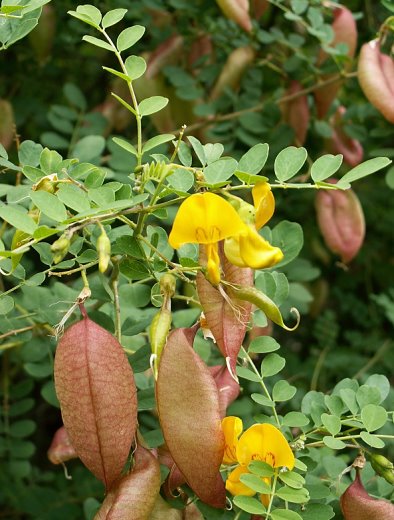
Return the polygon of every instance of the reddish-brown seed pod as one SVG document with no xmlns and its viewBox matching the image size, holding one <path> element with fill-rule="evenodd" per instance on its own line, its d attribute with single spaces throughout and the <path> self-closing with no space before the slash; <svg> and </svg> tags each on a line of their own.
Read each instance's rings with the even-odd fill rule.
<svg viewBox="0 0 394 520">
<path fill-rule="evenodd" d="M 281 104 L 281 107 L 284 120 L 293 128 L 295 133 L 296 143 L 299 147 L 304 144 L 309 126 L 310 114 L 307 97 L 306 95 L 302 95 Z M 302 86 L 299 82 L 295 80 L 291 82 L 289 87 L 286 91 L 285 96 L 296 94 L 302 90 Z"/>
<path fill-rule="evenodd" d="M 249 0 L 216 0 L 217 3 L 226 17 L 231 20 L 235 21 L 241 28 L 248 32 L 252 31 L 252 27 L 251 20 L 249 14 Z"/>
<path fill-rule="evenodd" d="M 315 204 L 317 215 L 318 224 L 327 246 L 333 252 L 340 255 L 343 262 L 348 263 L 356 256 L 363 243 L 365 235 L 365 221 L 362 207 L 357 196 L 352 189 L 344 190 L 319 190 L 316 196 Z"/>
<path fill-rule="evenodd" d="M 351 166 L 354 167 L 362 162 L 364 153 L 362 145 L 359 141 L 348 136 L 343 129 L 343 118 L 346 112 L 345 107 L 340 106 L 330 121 L 332 126 L 332 135 L 331 139 L 327 141 L 327 151 L 334 154 L 342 154 L 345 162 Z"/>
<path fill-rule="evenodd" d="M 390 57 L 382 54 L 380 48 L 378 40 L 373 40 L 363 45 L 360 52 L 358 64 L 358 78 L 360 86 L 369 101 L 389 122 L 394 123 L 394 90 L 393 92 L 394 62 Z"/>
<path fill-rule="evenodd" d="M 365 489 L 361 481 L 360 472 L 357 468 L 356 473 L 356 477 L 353 483 L 349 486 L 340 499 L 340 506 L 345 520 L 394 520 L 394 505 L 387 501 L 380 499 L 375 499 L 370 496 Z"/>
<path fill-rule="evenodd" d="M 245 46 L 243 47 L 239 47 L 232 51 L 228 57 L 218 78 L 210 94 L 210 101 L 214 100 L 220 97 L 226 87 L 235 90 L 239 87 L 240 82 L 244 74 L 254 61 L 255 56 L 255 52 L 253 48 L 249 46 Z"/>
<path fill-rule="evenodd" d="M 354 56 L 357 44 L 357 38 L 358 36 L 356 24 L 352 12 L 344 6 L 334 8 L 332 27 L 334 34 L 334 38 L 330 45 L 334 47 L 340 43 L 344 43 L 348 46 L 347 55 L 351 60 Z M 342 83 L 339 80 L 316 90 L 314 93 L 318 118 L 323 118 L 327 113 Z M 327 54 L 322 50 L 318 56 L 317 67 L 321 66 L 327 58 Z M 332 76 L 328 75 L 323 77 L 323 81 L 328 79 Z"/>
<path fill-rule="evenodd" d="M 267 10 L 269 8 L 270 4 L 268 0 L 251 0 L 250 4 L 251 12 L 252 12 L 255 19 L 259 20 L 264 14 Z"/>
<path fill-rule="evenodd" d="M 60 403 L 63 421 L 71 442 L 80 459 L 95 476 L 103 482 L 108 490 L 119 476 L 126 462 L 134 439 L 137 422 L 137 409 L 136 390 L 133 374 L 123 348 L 114 336 L 87 317 L 85 310 L 82 306 L 83 319 L 69 327 L 60 340 L 56 351 L 54 373 L 56 392 Z"/>
<path fill-rule="evenodd" d="M 67 432 L 63 425 L 55 433 L 50 446 L 47 453 L 49 459 L 52 464 L 60 464 L 72 459 L 79 458 L 73 446 L 72 445 Z"/>
</svg>

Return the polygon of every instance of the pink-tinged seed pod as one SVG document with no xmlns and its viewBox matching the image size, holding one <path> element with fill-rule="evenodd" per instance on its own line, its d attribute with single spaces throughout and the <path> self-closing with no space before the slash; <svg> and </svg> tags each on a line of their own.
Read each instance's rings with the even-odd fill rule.
<svg viewBox="0 0 394 520">
<path fill-rule="evenodd" d="M 184 51 L 184 41 L 182 36 L 174 34 L 159 45 L 149 57 L 147 65 L 146 76 L 149 80 L 159 74 L 163 67 L 177 63 Z"/>
<path fill-rule="evenodd" d="M 343 129 L 343 117 L 346 112 L 345 107 L 340 106 L 331 120 L 331 123 L 333 131 L 331 139 L 327 142 L 327 148 L 330 153 L 337 154 L 339 153 L 343 155 L 343 160 L 353 168 L 362 162 L 364 153 L 362 145 L 359 141 L 348 136 Z"/>
<path fill-rule="evenodd" d="M 252 28 L 251 20 L 249 14 L 249 0 L 216 0 L 217 3 L 226 17 L 231 20 L 235 22 L 243 29 L 248 32 L 251 32 Z"/>
<path fill-rule="evenodd" d="M 356 473 L 356 477 L 353 483 L 349 486 L 340 499 L 340 504 L 345 520 L 394 520 L 394 505 L 386 500 L 372 498 L 365 489 L 361 481 L 360 472 L 357 468 Z"/>
<path fill-rule="evenodd" d="M 4 99 L 0 99 L 0 143 L 7 149 L 11 147 L 14 137 L 14 128 L 15 126 L 13 109 L 11 103 Z"/>
<path fill-rule="evenodd" d="M 189 67 L 194 67 L 196 63 L 199 64 L 204 57 L 207 61 L 212 54 L 213 49 L 211 37 L 207 34 L 203 34 L 193 41 L 188 57 L 188 63 Z"/>
<path fill-rule="evenodd" d="M 299 147 L 304 144 L 309 126 L 310 114 L 307 97 L 302 95 L 280 105 L 281 107 L 284 120 L 293 128 L 295 133 L 296 143 Z M 286 92 L 285 96 L 296 94 L 302 90 L 302 86 L 299 82 L 295 80 L 291 82 L 289 87 Z"/>
<path fill-rule="evenodd" d="M 394 75 L 394 61 L 389 57 L 381 53 L 378 40 L 372 40 L 362 46 L 359 57 L 358 66 L 358 78 L 360 86 L 369 101 L 389 122 L 394 123 L 394 85 L 393 81 Z"/>
<path fill-rule="evenodd" d="M 319 190 L 316 196 L 315 204 L 317 215 L 318 225 L 327 246 L 332 252 L 340 255 L 342 262 L 349 263 L 357 254 L 363 243 L 365 235 L 365 221 L 362 207 L 357 196 L 351 188 L 347 190 Z M 337 181 L 328 181 L 334 183 Z"/>
<path fill-rule="evenodd" d="M 249 46 L 243 46 L 245 47 L 240 47 L 232 51 L 228 57 L 210 95 L 210 100 L 212 101 L 220 97 L 226 87 L 235 90 L 239 87 L 240 82 L 247 69 L 250 67 L 254 60 L 255 56 L 255 52 L 253 48 Z"/>
<path fill-rule="evenodd" d="M 67 432 L 63 425 L 55 433 L 50 446 L 47 453 L 48 458 L 52 464 L 60 464 L 72 459 L 79 458 L 73 446 L 72 445 Z"/>
<path fill-rule="evenodd" d="M 340 43 L 346 43 L 348 48 L 347 55 L 351 60 L 353 58 L 356 50 L 358 33 L 355 20 L 351 11 L 344 6 L 334 8 L 332 27 L 334 34 L 334 38 L 330 45 L 334 47 Z M 323 118 L 327 113 L 341 85 L 341 81 L 337 81 L 321 88 L 315 91 L 314 95 L 315 99 L 318 118 Z M 324 51 L 320 51 L 316 66 L 320 67 L 328 57 Z M 324 81 L 331 77 L 329 75 L 322 78 Z"/>
</svg>

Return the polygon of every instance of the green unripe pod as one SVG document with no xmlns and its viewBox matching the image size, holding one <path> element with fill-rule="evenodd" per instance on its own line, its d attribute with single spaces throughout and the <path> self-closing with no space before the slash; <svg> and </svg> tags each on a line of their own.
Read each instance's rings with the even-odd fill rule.
<svg viewBox="0 0 394 520">
<path fill-rule="evenodd" d="M 172 317 L 171 311 L 164 306 L 153 318 L 149 331 L 153 362 L 153 368 L 155 379 L 157 378 L 158 368 L 161 354 L 166 342 L 171 327 Z"/>
<path fill-rule="evenodd" d="M 387 458 L 380 454 L 370 453 L 369 458 L 372 467 L 378 475 L 382 476 L 386 481 L 393 485 L 394 485 L 394 464 Z"/>
<path fill-rule="evenodd" d="M 68 251 L 70 244 L 70 239 L 64 235 L 63 235 L 51 245 L 51 250 L 53 254 L 53 260 L 55 264 L 58 264 L 66 255 Z"/>
<path fill-rule="evenodd" d="M 96 243 L 96 247 L 98 255 L 99 261 L 99 272 L 104 273 L 107 269 L 109 264 L 111 252 L 111 245 L 110 240 L 107 235 L 103 228 L 102 232 L 98 238 Z"/>
</svg>

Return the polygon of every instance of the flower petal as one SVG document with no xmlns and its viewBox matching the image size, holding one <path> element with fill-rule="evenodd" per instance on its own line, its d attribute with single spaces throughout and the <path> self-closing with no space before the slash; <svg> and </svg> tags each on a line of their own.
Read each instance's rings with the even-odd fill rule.
<svg viewBox="0 0 394 520">
<path fill-rule="evenodd" d="M 268 241 L 262 238 L 253 226 L 247 226 L 246 232 L 225 240 L 224 250 L 226 256 L 230 262 L 239 267 L 250 267 L 254 269 L 260 269 L 270 267 L 279 262 L 283 257 L 283 253 L 279 248 L 271 246 Z"/>
<path fill-rule="evenodd" d="M 220 260 L 218 250 L 218 242 L 214 243 L 205 245 L 207 260 L 206 268 L 207 272 L 206 276 L 208 280 L 212 285 L 216 287 L 219 285 L 221 277 L 220 272 Z"/>
<path fill-rule="evenodd" d="M 275 468 L 285 466 L 292 470 L 294 466 L 294 455 L 286 439 L 279 429 L 272 425 L 268 424 L 257 424 L 252 426 L 242 434 L 237 445 L 236 452 L 238 461 L 241 465 L 246 466 L 253 460 L 260 460 L 265 462 Z"/>
<path fill-rule="evenodd" d="M 237 462 L 236 452 L 236 448 L 238 441 L 238 439 L 242 432 L 243 428 L 243 423 L 241 419 L 234 416 L 230 416 L 226 417 L 222 420 L 222 429 L 224 434 L 225 442 L 225 446 L 223 460 L 223 464 L 231 464 Z"/>
<path fill-rule="evenodd" d="M 257 230 L 264 226 L 271 218 L 274 212 L 275 208 L 275 200 L 273 195 L 269 184 L 265 182 L 262 182 L 255 185 L 252 190 L 252 195 L 254 203 L 256 210 L 256 214 L 255 225 Z"/>
<path fill-rule="evenodd" d="M 226 481 L 226 488 L 231 494 L 235 496 L 237 495 L 252 496 L 257 493 L 240 481 L 240 476 L 243 474 L 249 474 L 250 472 L 243 466 L 237 466 L 229 475 Z"/>
<path fill-rule="evenodd" d="M 245 226 L 235 210 L 228 202 L 221 197 L 212 193 L 206 192 L 191 195 L 181 204 L 175 218 L 172 230 L 169 236 L 169 243 L 174 248 L 179 248 L 182 244 L 189 243 L 196 243 L 207 244 L 217 242 L 234 234 L 237 234 L 244 230 Z"/>
</svg>

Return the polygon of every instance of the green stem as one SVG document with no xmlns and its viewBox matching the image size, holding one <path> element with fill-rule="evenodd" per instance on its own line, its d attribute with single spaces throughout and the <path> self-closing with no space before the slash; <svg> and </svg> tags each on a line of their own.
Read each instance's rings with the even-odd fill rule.
<svg viewBox="0 0 394 520">
<path fill-rule="evenodd" d="M 272 401 L 272 398 L 268 390 L 260 373 L 257 369 L 248 353 L 243 346 L 242 348 L 241 346 L 241 350 L 255 374 L 258 376 L 260 385 L 262 386 L 264 392 L 268 398 Z M 275 419 L 276 422 L 279 427 L 281 426 L 275 407 L 273 404 L 272 409 Z"/>
<path fill-rule="evenodd" d="M 266 519 L 268 519 L 270 515 L 270 511 L 271 511 L 275 494 L 276 486 L 278 478 L 278 470 L 276 470 L 274 475 L 273 482 L 271 488 L 270 500 L 268 505 L 267 510 L 265 514 Z"/>
</svg>

